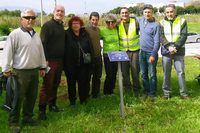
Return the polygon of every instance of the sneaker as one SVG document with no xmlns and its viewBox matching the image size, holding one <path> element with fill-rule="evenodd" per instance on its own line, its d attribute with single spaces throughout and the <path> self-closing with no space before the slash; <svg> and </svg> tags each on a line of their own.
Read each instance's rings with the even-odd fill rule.
<svg viewBox="0 0 200 133">
<path fill-rule="evenodd" d="M 61 112 L 64 111 L 55 105 L 49 105 L 49 111 L 52 112 Z"/>
<path fill-rule="evenodd" d="M 145 95 L 145 94 L 140 98 L 145 99 L 146 99 L 148 95 Z"/>
<path fill-rule="evenodd" d="M 171 96 L 169 95 L 165 95 L 160 99 L 166 100 L 171 98 Z"/>
<path fill-rule="evenodd" d="M 36 119 L 38 120 L 33 120 L 32 118 L 28 120 L 24 120 L 22 121 L 22 125 L 36 126 L 40 123 L 40 120 Z"/>
<path fill-rule="evenodd" d="M 113 97 L 117 96 L 113 93 L 111 94 L 110 94 L 107 96 Z"/>
<path fill-rule="evenodd" d="M 188 100 L 192 100 L 187 96 L 181 96 L 183 99 Z"/>
<path fill-rule="evenodd" d="M 21 129 L 19 126 L 15 125 L 13 126 L 9 126 L 10 133 L 11 132 L 16 133 L 20 133 Z"/>
<path fill-rule="evenodd" d="M 42 120 L 46 120 L 47 118 L 46 114 L 44 112 L 40 111 L 38 113 L 38 119 Z"/>
<path fill-rule="evenodd" d="M 150 101 L 153 102 L 155 101 L 155 96 L 150 96 Z"/>
</svg>

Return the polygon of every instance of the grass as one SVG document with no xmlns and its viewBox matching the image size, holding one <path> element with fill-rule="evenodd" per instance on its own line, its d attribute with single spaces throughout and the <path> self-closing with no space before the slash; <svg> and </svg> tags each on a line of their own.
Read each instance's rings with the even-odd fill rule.
<svg viewBox="0 0 200 133">
<path fill-rule="evenodd" d="M 199 60 L 193 57 L 185 57 L 185 65 L 186 81 L 187 89 L 192 101 L 186 101 L 180 98 L 179 87 L 176 72 L 173 66 L 172 75 L 172 81 L 171 85 L 173 93 L 171 100 L 162 100 L 161 98 L 163 95 L 162 87 L 163 77 L 162 62 L 162 58 L 159 58 L 157 68 L 158 85 L 157 95 L 156 99 L 154 103 L 150 102 L 149 98 L 145 100 L 139 98 L 135 98 L 134 94 L 130 93 L 124 92 L 124 99 L 125 119 L 121 118 L 120 102 L 118 80 L 116 84 L 116 90 L 115 88 L 116 97 L 103 96 L 103 85 L 105 78 L 105 72 L 103 68 L 103 74 L 101 80 L 101 88 L 100 97 L 96 99 L 89 99 L 88 103 L 84 106 L 79 103 L 79 99 L 77 99 L 75 108 L 69 107 L 69 101 L 67 98 L 67 88 L 64 74 L 62 77 L 62 83 L 58 89 L 58 94 L 57 105 L 65 110 L 64 112 L 55 113 L 47 111 L 47 115 L 48 119 L 45 121 L 41 121 L 40 125 L 33 127 L 24 127 L 19 123 L 23 128 L 22 133 L 69 133 L 104 133 L 117 132 L 115 133 L 127 132 L 125 133 L 133 132 L 138 133 L 142 132 L 147 133 L 169 133 L 195 133 L 200 132 L 200 112 L 199 108 L 200 104 L 200 94 L 198 81 L 193 78 L 199 74 L 199 69 L 200 65 Z M 1 117 L 0 122 L 0 131 L 4 133 L 8 132 L 8 127 L 7 123 L 8 113 L 2 110 L 0 110 Z M 5 95 L 5 91 L 0 98 L 0 102 L 3 105 Z M 36 102 L 34 113 L 36 114 L 38 113 L 38 107 Z M 40 78 L 39 86 L 41 86 L 42 79 Z M 34 116 L 36 119 L 37 115 Z"/>
</svg>

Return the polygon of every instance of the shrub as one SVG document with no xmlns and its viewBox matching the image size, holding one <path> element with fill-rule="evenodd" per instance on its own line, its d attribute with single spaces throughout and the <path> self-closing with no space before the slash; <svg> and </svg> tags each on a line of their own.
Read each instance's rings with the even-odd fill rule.
<svg viewBox="0 0 200 133">
<path fill-rule="evenodd" d="M 9 35 L 11 31 L 10 30 L 8 24 L 0 24 L 0 34 L 1 36 L 5 35 Z"/>
</svg>

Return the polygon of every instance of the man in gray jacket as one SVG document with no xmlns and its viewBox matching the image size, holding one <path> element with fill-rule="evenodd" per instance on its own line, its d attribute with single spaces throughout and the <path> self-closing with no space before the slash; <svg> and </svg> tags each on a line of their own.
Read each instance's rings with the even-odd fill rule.
<svg viewBox="0 0 200 133">
<path fill-rule="evenodd" d="M 38 70 L 40 70 L 40 76 L 44 78 L 45 74 L 46 62 L 43 48 L 42 43 L 39 36 L 37 32 L 34 31 L 33 26 L 34 26 L 36 17 L 34 11 L 28 9 L 24 9 L 21 14 L 21 18 L 22 26 L 11 32 L 8 38 L 4 48 L 2 60 L 2 71 L 7 78 L 11 75 L 11 68 L 13 68 L 12 75 L 15 75 L 19 84 L 19 93 L 16 106 L 10 114 L 8 120 L 9 128 L 11 132 L 20 132 L 20 128 L 18 125 L 20 115 L 20 111 L 22 102 L 23 102 L 23 115 L 22 124 L 27 124 L 31 126 L 35 126 L 39 124 L 39 120 L 33 120 L 32 117 L 34 115 L 33 112 L 38 90 L 38 81 L 39 83 L 38 74 Z"/>
<path fill-rule="evenodd" d="M 186 20 L 176 15 L 176 9 L 175 5 L 171 4 L 170 4 L 165 7 L 165 9 L 166 17 L 160 21 L 161 28 L 160 29 L 160 42 L 162 46 L 161 53 L 163 56 L 163 64 L 164 76 L 162 88 L 164 92 L 164 97 L 163 95 L 162 99 L 167 99 L 171 97 L 172 90 L 171 89 L 171 78 L 172 60 L 174 60 L 175 70 L 176 68 L 180 89 L 180 94 L 183 99 L 190 100 L 187 93 L 185 79 L 184 64 L 185 46 L 185 42 L 187 38 L 187 24 Z"/>
</svg>

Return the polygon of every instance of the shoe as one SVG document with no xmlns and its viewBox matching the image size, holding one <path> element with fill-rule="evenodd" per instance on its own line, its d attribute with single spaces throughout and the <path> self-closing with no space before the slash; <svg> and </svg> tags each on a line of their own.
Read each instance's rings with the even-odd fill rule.
<svg viewBox="0 0 200 133">
<path fill-rule="evenodd" d="M 113 97 L 117 96 L 113 93 L 112 94 L 108 94 L 108 96 Z"/>
<path fill-rule="evenodd" d="M 46 120 L 47 118 L 46 113 L 41 111 L 39 111 L 38 114 L 38 119 L 42 120 Z"/>
<path fill-rule="evenodd" d="M 13 126 L 9 126 L 9 128 L 10 132 L 15 133 L 20 133 L 21 129 L 19 126 L 15 125 Z"/>
<path fill-rule="evenodd" d="M 52 112 L 61 112 L 64 111 L 55 105 L 49 105 L 49 111 Z"/>
<path fill-rule="evenodd" d="M 161 99 L 166 100 L 171 98 L 171 95 L 164 95 L 164 97 L 163 95 Z"/>
<path fill-rule="evenodd" d="M 150 96 L 150 101 L 153 102 L 155 101 L 155 96 Z"/>
<path fill-rule="evenodd" d="M 181 96 L 183 99 L 188 100 L 192 100 L 187 96 Z"/>
<path fill-rule="evenodd" d="M 145 94 L 140 98 L 145 99 L 146 99 L 148 95 L 145 95 Z"/>
<path fill-rule="evenodd" d="M 40 120 L 36 119 L 38 120 L 33 120 L 32 118 L 28 120 L 24 120 L 22 121 L 22 125 L 36 126 L 40 123 Z"/>
</svg>

